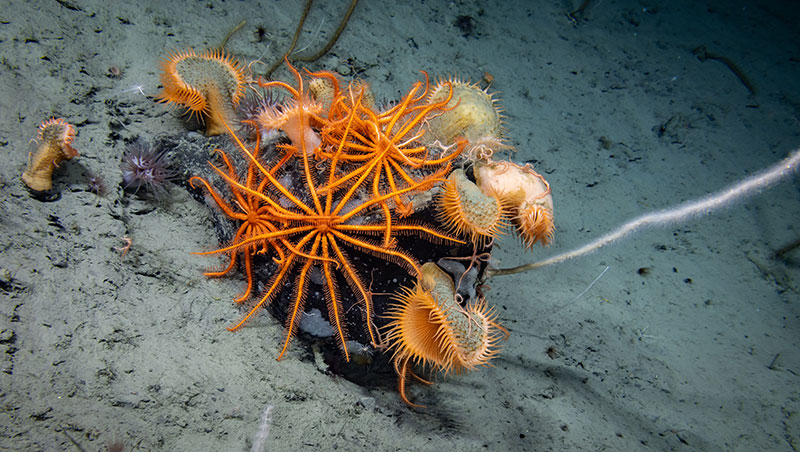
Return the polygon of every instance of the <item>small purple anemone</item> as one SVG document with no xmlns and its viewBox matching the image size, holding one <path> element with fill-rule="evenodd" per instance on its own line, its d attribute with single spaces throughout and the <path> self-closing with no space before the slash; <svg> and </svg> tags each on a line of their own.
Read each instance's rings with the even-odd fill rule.
<svg viewBox="0 0 800 452">
<path fill-rule="evenodd" d="M 87 177 L 87 191 L 95 194 L 98 196 L 103 197 L 106 192 L 106 187 L 104 179 L 100 176 L 95 174 L 88 174 Z"/>
<path fill-rule="evenodd" d="M 123 158 L 123 162 L 120 167 L 122 171 L 124 190 L 136 193 L 141 189 L 157 196 L 164 194 L 166 190 L 166 184 L 173 175 L 168 162 L 165 157 L 166 149 L 156 150 L 146 141 L 140 138 L 127 146 Z"/>
</svg>

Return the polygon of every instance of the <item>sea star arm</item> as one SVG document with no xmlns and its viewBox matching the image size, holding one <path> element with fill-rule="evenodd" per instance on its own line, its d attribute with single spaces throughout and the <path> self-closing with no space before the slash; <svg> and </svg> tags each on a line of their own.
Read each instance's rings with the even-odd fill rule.
<svg viewBox="0 0 800 452">
<path fill-rule="evenodd" d="M 285 277 L 291 268 L 295 258 L 295 255 L 291 254 L 287 256 L 286 261 L 282 264 L 278 273 L 274 276 L 269 288 L 258 303 L 253 306 L 246 316 L 235 325 L 227 328 L 230 331 L 236 331 L 244 325 L 249 318 L 253 315 L 266 303 L 268 304 L 277 293 Z M 302 238 L 297 246 L 300 248 L 306 244 L 311 238 L 315 236 L 315 232 L 311 232 Z"/>
<path fill-rule="evenodd" d="M 365 314 L 367 325 L 367 329 L 369 333 L 372 344 L 378 346 L 375 335 L 374 328 L 372 322 L 373 313 L 372 298 L 364 287 L 363 283 L 355 271 L 344 253 L 335 241 L 334 237 L 330 237 L 329 242 L 343 268 L 347 280 L 351 286 L 361 297 L 365 304 Z"/>
<path fill-rule="evenodd" d="M 286 275 L 292 266 L 294 255 L 287 256 L 287 261 L 283 264 L 279 272 L 274 276 L 269 288 L 262 297 L 259 302 L 252 307 L 246 316 L 235 325 L 227 328 L 230 331 L 235 331 L 242 327 L 252 315 L 254 315 L 264 304 L 268 304 L 276 294 Z"/>
<path fill-rule="evenodd" d="M 213 251 L 199 252 L 191 253 L 197 255 L 208 255 L 215 254 L 237 250 L 250 244 L 258 242 L 263 240 L 281 237 L 312 230 L 315 228 L 312 224 L 307 226 L 302 226 L 280 230 L 273 232 L 261 234 L 247 238 L 237 243 Z"/>
<path fill-rule="evenodd" d="M 235 219 L 243 220 L 245 219 L 243 215 L 234 211 L 232 207 L 226 202 L 222 198 L 220 194 L 215 191 L 205 179 L 195 176 L 194 176 L 189 179 L 190 186 L 194 188 L 194 182 L 199 181 L 206 189 L 220 208 L 226 215 Z"/>
<path fill-rule="evenodd" d="M 404 253 L 396 250 L 387 249 L 349 236 L 337 230 L 331 230 L 331 233 L 342 240 L 362 249 L 370 252 L 381 258 L 394 262 L 408 269 L 413 270 L 415 275 L 421 275 L 420 266 L 411 257 Z"/>
<path fill-rule="evenodd" d="M 407 232 L 424 233 L 431 237 L 444 241 L 453 242 L 459 244 L 465 244 L 466 242 L 442 233 L 427 227 L 418 225 L 398 224 L 394 226 L 394 230 L 398 232 Z M 338 225 L 337 228 L 340 231 L 357 232 L 378 233 L 382 233 L 386 227 L 381 224 L 379 225 Z"/>
<path fill-rule="evenodd" d="M 296 279 L 296 290 L 295 299 L 287 318 L 286 331 L 286 336 L 283 347 L 277 359 L 280 360 L 287 350 L 291 339 L 295 334 L 298 326 L 299 319 L 298 314 L 301 316 L 307 295 L 307 281 L 308 273 L 313 262 L 312 260 L 307 260 Z M 320 235 L 316 234 L 310 252 L 312 254 L 316 253 L 320 243 Z"/>
<path fill-rule="evenodd" d="M 329 321 L 335 328 L 341 349 L 345 357 L 345 361 L 349 361 L 349 354 L 346 343 L 347 339 L 346 329 L 343 320 L 342 316 L 339 310 L 342 305 L 341 301 L 337 299 L 337 285 L 334 276 L 331 271 L 329 262 L 324 262 L 322 266 L 326 285 L 326 298 Z M 328 247 L 328 234 L 321 236 L 323 258 L 330 259 Z"/>
</svg>

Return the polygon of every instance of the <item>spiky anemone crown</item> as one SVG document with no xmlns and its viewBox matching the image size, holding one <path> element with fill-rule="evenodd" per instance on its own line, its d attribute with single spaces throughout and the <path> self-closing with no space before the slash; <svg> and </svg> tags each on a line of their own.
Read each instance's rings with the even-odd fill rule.
<svg viewBox="0 0 800 452">
<path fill-rule="evenodd" d="M 262 143 L 272 139 L 277 132 L 273 129 L 262 129 L 257 124 L 257 119 L 259 114 L 266 109 L 271 108 L 277 108 L 281 100 L 272 90 L 266 89 L 264 90 L 252 90 L 240 100 L 236 108 L 237 115 L 242 118 L 239 130 L 243 135 L 255 140 L 258 133 Z"/>
<path fill-rule="evenodd" d="M 331 105 L 328 98 L 328 107 L 324 105 L 325 101 L 318 98 L 321 92 L 329 89 L 331 93 L 325 94 L 334 97 L 338 92 L 338 82 L 333 74 L 325 71 L 311 74 L 317 79 L 325 79 L 324 83 L 311 81 L 311 85 L 316 87 L 316 95 L 305 89 L 306 82 L 298 70 L 289 65 L 296 79 L 296 88 L 285 83 L 277 81 L 267 82 L 259 81 L 258 84 L 263 88 L 280 87 L 291 94 L 291 98 L 276 106 L 268 106 L 258 113 L 255 122 L 262 130 L 280 129 L 288 136 L 295 150 L 305 149 L 308 154 L 312 154 L 320 145 L 322 141 L 315 128 L 320 128 L 326 121 L 319 116 Z"/>
<path fill-rule="evenodd" d="M 405 393 L 405 381 L 408 375 L 415 376 L 410 365 L 431 367 L 431 371 L 456 374 L 487 365 L 500 351 L 500 342 L 506 339 L 508 332 L 496 322 L 496 313 L 482 300 L 462 306 L 458 302 L 453 278 L 435 264 L 430 262 L 421 266 L 421 274 L 414 288 L 405 288 L 395 295 L 396 304 L 389 312 L 387 317 L 392 320 L 386 327 L 388 331 L 386 338 L 392 351 L 395 368 L 399 376 L 401 398 L 412 406 Z"/>
<path fill-rule="evenodd" d="M 512 148 L 505 141 L 505 130 L 502 123 L 502 110 L 497 104 L 498 100 L 490 93 L 474 84 L 453 78 L 447 81 L 441 81 L 431 89 L 428 102 L 437 102 L 447 98 L 452 85 L 452 98 L 445 107 L 443 113 L 429 119 L 427 123 L 427 127 L 433 138 L 445 145 L 451 145 L 459 136 L 470 142 L 466 152 L 472 160 L 476 160 L 489 157 L 498 150 Z"/>
<path fill-rule="evenodd" d="M 457 234 L 470 236 L 472 242 L 485 246 L 494 238 L 498 236 L 507 225 L 509 207 L 496 196 L 486 194 L 479 189 L 476 184 L 469 180 L 462 169 L 453 170 L 444 185 L 444 190 L 437 203 L 438 210 L 437 214 L 438 220 Z"/>
<path fill-rule="evenodd" d="M 467 177 L 463 170 L 457 169 L 452 172 L 445 183 L 443 192 L 437 200 L 437 216 L 440 221 L 456 234 L 469 236 L 471 241 L 486 246 L 508 226 L 509 220 L 516 226 L 517 233 L 525 246 L 530 250 L 536 243 L 549 244 L 554 236 L 553 201 L 549 185 L 543 177 L 528 165 L 521 166 L 511 162 L 498 162 L 487 159 L 473 164 L 474 183 Z"/>
<path fill-rule="evenodd" d="M 321 144 L 321 138 L 309 124 L 309 119 L 323 112 L 323 105 L 307 96 L 300 101 L 291 98 L 279 105 L 271 106 L 266 106 L 256 115 L 256 122 L 262 130 L 269 130 L 280 129 L 284 131 L 296 149 L 306 148 L 310 154 Z"/>
<path fill-rule="evenodd" d="M 176 104 L 187 108 L 190 115 L 195 115 L 206 124 L 206 135 L 218 135 L 226 132 L 222 121 L 233 124 L 236 118 L 232 108 L 244 97 L 247 79 L 244 69 L 238 61 L 221 50 L 213 49 L 198 53 L 191 49 L 169 55 L 161 64 L 162 71 L 161 78 L 163 90 L 156 98 L 157 102 Z"/>
<path fill-rule="evenodd" d="M 70 146 L 74 140 L 76 133 L 74 127 L 61 118 L 50 118 L 39 125 L 39 131 L 37 136 L 37 140 L 44 143 L 61 146 L 66 154 L 70 154 L 72 158 L 78 155 L 77 151 Z"/>
<path fill-rule="evenodd" d="M 38 145 L 36 153 L 29 159 L 28 166 L 22 175 L 23 182 L 32 190 L 36 192 L 44 192 L 52 189 L 52 174 L 54 170 L 62 161 L 71 159 L 78 156 L 78 151 L 73 148 L 71 144 L 74 140 L 76 133 L 74 127 L 61 118 L 50 118 L 40 124 L 37 139 Z"/>
</svg>

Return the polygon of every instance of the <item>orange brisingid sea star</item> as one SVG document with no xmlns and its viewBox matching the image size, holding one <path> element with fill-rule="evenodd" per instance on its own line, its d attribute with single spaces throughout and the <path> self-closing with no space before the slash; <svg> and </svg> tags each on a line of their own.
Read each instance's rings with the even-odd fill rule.
<svg viewBox="0 0 800 452">
<path fill-rule="evenodd" d="M 466 142 L 461 140 L 452 146 L 435 149 L 423 145 L 420 140 L 425 133 L 421 126 L 428 120 L 443 112 L 451 96 L 437 102 L 426 102 L 430 86 L 427 73 L 423 72 L 425 79 L 425 89 L 421 92 L 422 82 L 417 81 L 397 105 L 382 112 L 378 112 L 361 102 L 363 89 L 355 90 L 352 84 L 344 95 L 339 95 L 338 82 L 333 78 L 334 95 L 329 114 L 329 124 L 321 130 L 325 140 L 342 142 L 341 146 L 320 151 L 322 156 L 348 164 L 349 171 L 323 188 L 322 192 L 348 186 L 351 191 L 363 186 L 368 188 L 372 196 L 378 197 L 388 192 L 413 185 L 428 188 L 449 172 L 452 160 L 460 156 Z M 402 218 L 414 211 L 411 203 L 403 200 L 403 196 L 395 195 L 392 199 L 396 211 Z M 387 222 L 386 244 L 391 234 L 390 205 L 384 201 L 381 205 Z M 351 138 L 342 136 L 343 129 Z M 342 123 L 348 123 L 344 129 Z"/>
<path fill-rule="evenodd" d="M 222 196 L 205 180 L 197 176 L 190 178 L 190 184 L 193 188 L 196 181 L 203 185 L 226 216 L 239 221 L 240 225 L 233 239 L 234 243 L 258 235 L 277 231 L 278 227 L 269 213 L 267 204 L 263 202 L 261 198 L 236 187 L 232 186 L 233 205 L 225 201 Z M 252 268 L 252 257 L 254 253 L 267 253 L 270 244 L 276 254 L 276 262 L 283 260 L 285 256 L 282 248 L 276 244 L 280 241 L 286 248 L 290 248 L 285 239 L 278 239 L 268 240 L 264 239 L 261 243 L 252 243 L 240 249 L 243 255 L 247 283 L 247 287 L 243 294 L 234 300 L 238 303 L 243 302 L 249 298 L 252 292 L 253 285 Z M 254 187 L 259 192 L 263 191 L 268 180 L 264 178 L 258 183 L 256 179 L 255 166 L 248 165 L 246 178 L 243 182 L 238 180 L 234 166 L 224 152 L 217 150 L 224 162 L 227 173 L 212 164 L 212 168 L 218 173 L 224 174 L 248 187 Z M 222 270 L 205 272 L 204 275 L 210 277 L 220 277 L 229 273 L 236 265 L 236 253 L 232 253 L 229 264 Z M 255 150 L 260 147 L 256 143 Z"/>
<path fill-rule="evenodd" d="M 269 122 L 284 131 L 292 144 L 282 145 L 284 156 L 259 156 L 259 142 L 251 148 L 237 136 L 223 117 L 219 118 L 247 162 L 247 175 L 238 176 L 226 154 L 220 150 L 226 169 L 213 168 L 229 187 L 237 210 L 203 178 L 192 178 L 207 189 L 224 214 L 242 223 L 231 244 L 216 250 L 197 254 L 232 253 L 228 268 L 210 275 L 219 276 L 232 270 L 237 252 L 243 253 L 248 281 L 247 296 L 252 289 L 251 256 L 257 252 L 271 255 L 277 266 L 260 297 L 241 321 L 228 329 L 236 330 L 283 291 L 286 281 L 293 277 L 293 290 L 286 322 L 286 338 L 278 359 L 283 356 L 302 316 L 313 272 L 323 284 L 329 320 L 345 359 L 349 360 L 341 281 L 345 282 L 363 317 L 364 327 L 373 346 L 383 346 L 375 323 L 371 289 L 352 261 L 357 254 L 365 254 L 398 265 L 415 278 L 421 277 L 420 265 L 412 255 L 399 248 L 394 236 L 413 235 L 434 242 L 460 244 L 464 242 L 433 227 L 400 219 L 400 210 L 407 208 L 401 198 L 427 189 L 449 171 L 451 161 L 458 157 L 466 143 L 462 141 L 436 154 L 415 142 L 423 133 L 419 125 L 432 115 L 440 112 L 444 104 L 423 104 L 425 93 L 416 94 L 422 83 L 417 83 L 398 105 L 384 112 L 377 112 L 361 104 L 362 88 L 340 90 L 333 74 L 309 73 L 311 77 L 329 78 L 337 84 L 336 94 L 327 112 L 304 91 L 303 77 L 292 67 L 297 80 L 296 88 L 282 82 L 259 82 L 264 87 L 281 87 L 290 92 L 291 100 L 274 110 L 264 111 L 262 128 Z"/>
</svg>

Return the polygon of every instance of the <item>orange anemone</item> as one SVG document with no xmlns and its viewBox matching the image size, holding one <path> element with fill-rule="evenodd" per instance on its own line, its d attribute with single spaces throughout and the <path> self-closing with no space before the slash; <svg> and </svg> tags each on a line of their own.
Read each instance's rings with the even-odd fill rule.
<svg viewBox="0 0 800 452">
<path fill-rule="evenodd" d="M 460 169 L 456 169 L 450 174 L 444 187 L 444 191 L 438 200 L 438 219 L 459 235 L 464 234 L 470 236 L 472 241 L 485 246 L 494 238 L 500 234 L 501 229 L 507 226 L 507 213 L 508 209 L 505 203 L 493 195 L 488 195 L 483 192 L 471 181 L 467 177 L 464 171 Z"/>
<path fill-rule="evenodd" d="M 22 173 L 22 181 L 33 191 L 45 191 L 52 189 L 52 174 L 62 161 L 71 159 L 80 155 L 71 145 L 75 137 L 75 130 L 73 126 L 60 118 L 50 118 L 40 124 L 37 139 L 38 147 L 36 153 L 29 157 L 28 168 Z"/>
<path fill-rule="evenodd" d="M 223 134 L 226 130 L 222 122 L 233 124 L 235 117 L 233 109 L 245 94 L 247 79 L 244 69 L 237 60 L 221 50 L 207 50 L 198 54 L 193 49 L 171 54 L 162 63 L 161 82 L 164 90 L 155 98 L 158 102 L 175 104 L 187 108 L 190 115 L 195 115 L 206 124 L 206 136 Z"/>
<path fill-rule="evenodd" d="M 411 368 L 415 365 L 429 367 L 433 372 L 454 373 L 459 374 L 485 365 L 500 352 L 499 342 L 508 338 L 508 331 L 496 322 L 496 313 L 490 308 L 482 297 L 476 302 L 470 301 L 464 306 L 460 305 L 453 279 L 434 263 L 429 262 L 423 265 L 416 285 L 412 288 L 405 288 L 394 297 L 398 303 L 389 311 L 388 318 L 392 320 L 387 326 L 388 332 L 386 336 L 390 350 L 394 351 L 393 362 L 399 377 L 399 391 L 402 399 L 410 405 L 419 407 L 408 399 L 405 390 L 406 379 L 410 376 L 426 384 L 432 383 L 415 374 Z"/>
</svg>

